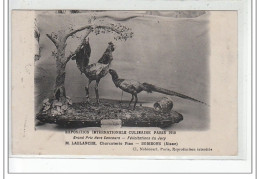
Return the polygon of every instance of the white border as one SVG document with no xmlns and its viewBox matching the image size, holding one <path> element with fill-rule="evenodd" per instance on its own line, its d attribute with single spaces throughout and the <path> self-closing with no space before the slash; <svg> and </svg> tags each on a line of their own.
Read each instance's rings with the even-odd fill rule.
<svg viewBox="0 0 260 179">
<path fill-rule="evenodd" d="M 9 11 L 9 28 L 10 30 L 11 15 L 10 13 L 12 9 L 59 9 L 88 9 L 123 10 L 142 10 L 144 9 L 159 10 L 238 10 L 238 15 L 239 37 L 244 37 L 239 39 L 239 68 L 239 72 L 238 76 L 239 80 L 239 132 L 239 149 L 247 149 L 239 152 L 239 158 L 244 160 L 220 160 L 226 157 L 210 158 L 215 160 L 144 160 L 122 159 L 122 157 L 115 157 L 123 160 L 111 159 L 111 157 L 106 157 L 106 160 L 96 159 L 92 159 L 97 157 L 90 157 L 86 160 L 70 159 L 42 159 L 30 158 L 24 158 L 26 156 L 20 156 L 21 158 L 10 158 L 10 172 L 72 172 L 76 173 L 81 172 L 103 172 L 107 173 L 124 172 L 141 172 L 192 173 L 217 173 L 221 172 L 228 173 L 238 173 L 251 172 L 251 61 L 246 59 L 251 59 L 251 23 L 250 19 L 251 13 L 251 6 L 249 0 L 233 1 L 202 1 L 198 2 L 192 1 L 164 1 L 160 0 L 156 1 L 146 1 L 100 0 L 96 1 L 84 0 L 61 0 L 57 1 L 49 0 L 39 1 L 41 0 L 10 0 Z M 7 126 L 6 124 L 5 136 L 7 140 Z M 9 32 L 9 40 L 12 38 Z M 9 57 L 11 57 L 10 50 L 9 51 Z M 125 166 L 123 167 L 113 167 L 115 166 Z M 192 159 L 198 159 L 197 156 Z M 70 166 L 78 166 L 72 168 Z M 10 71 L 10 63 L 9 68 Z"/>
</svg>

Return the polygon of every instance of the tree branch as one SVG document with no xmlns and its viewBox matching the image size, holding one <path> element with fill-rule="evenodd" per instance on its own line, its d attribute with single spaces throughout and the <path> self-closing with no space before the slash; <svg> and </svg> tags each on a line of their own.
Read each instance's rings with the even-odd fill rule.
<svg viewBox="0 0 260 179">
<path fill-rule="evenodd" d="M 86 25 L 88 26 L 84 26 L 71 32 L 65 36 L 65 40 L 67 40 L 67 38 L 80 31 L 84 30 L 88 28 L 88 29 L 92 30 L 92 25 Z"/>
<path fill-rule="evenodd" d="M 76 54 L 80 51 L 81 47 L 84 43 L 85 40 L 91 32 L 92 30 L 93 29 L 89 29 L 86 34 L 82 39 L 80 43 L 80 44 L 75 51 L 68 56 L 65 62 L 66 63 Z"/>
<path fill-rule="evenodd" d="M 113 31 L 118 34 L 121 35 L 124 30 L 117 27 L 113 27 L 104 25 L 97 25 L 99 26 L 91 25 L 87 25 L 72 31 L 66 35 L 65 36 L 63 39 L 65 42 L 67 39 L 67 38 L 80 31 L 82 31 L 86 29 L 88 29 L 87 33 L 86 34 L 83 38 L 80 44 L 75 51 L 70 54 L 66 59 L 65 64 L 76 54 L 80 51 L 81 47 L 84 43 L 86 36 L 87 38 L 89 34 L 95 29 L 104 29 L 108 30 Z"/>
<path fill-rule="evenodd" d="M 96 26 L 95 28 L 106 29 L 108 29 L 117 33 L 118 34 L 122 33 L 120 32 L 122 31 L 118 30 L 115 28 L 109 26 L 99 25 L 100 26 Z"/>
<path fill-rule="evenodd" d="M 47 34 L 45 35 L 53 42 L 56 47 L 57 47 L 57 43 L 58 43 L 51 35 Z"/>
</svg>

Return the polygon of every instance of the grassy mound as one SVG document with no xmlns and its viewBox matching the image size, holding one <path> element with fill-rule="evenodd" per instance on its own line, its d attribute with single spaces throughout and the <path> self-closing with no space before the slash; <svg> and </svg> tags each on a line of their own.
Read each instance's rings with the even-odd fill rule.
<svg viewBox="0 0 260 179">
<path fill-rule="evenodd" d="M 101 120 L 118 119 L 122 120 L 122 126 L 143 127 L 166 127 L 174 123 L 178 123 L 183 119 L 182 115 L 174 111 L 167 113 L 160 112 L 153 109 L 153 108 L 141 106 L 137 106 L 135 110 L 133 110 L 127 107 L 127 104 L 121 104 L 117 101 L 111 100 L 101 100 L 99 105 L 92 103 L 87 103 L 83 102 L 79 103 L 74 103 L 67 109 L 65 113 L 57 115 L 53 115 L 53 113 L 46 111 L 42 111 L 37 114 L 36 118 L 43 123 L 55 123 L 62 126 L 67 127 L 101 127 Z"/>
</svg>

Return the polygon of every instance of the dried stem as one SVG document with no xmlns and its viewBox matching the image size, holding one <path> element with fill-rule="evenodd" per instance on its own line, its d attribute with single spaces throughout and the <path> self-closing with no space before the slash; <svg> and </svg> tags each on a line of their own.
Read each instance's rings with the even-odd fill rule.
<svg viewBox="0 0 260 179">
<path fill-rule="evenodd" d="M 47 37 L 53 42 L 56 47 L 57 47 L 58 43 L 52 36 L 53 35 L 46 34 Z"/>
</svg>

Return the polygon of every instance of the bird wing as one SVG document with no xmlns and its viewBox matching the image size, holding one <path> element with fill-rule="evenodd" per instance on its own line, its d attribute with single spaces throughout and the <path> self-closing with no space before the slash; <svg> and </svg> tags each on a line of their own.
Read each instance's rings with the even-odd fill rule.
<svg viewBox="0 0 260 179">
<path fill-rule="evenodd" d="M 105 64 L 98 63 L 94 63 L 90 65 L 86 68 L 85 73 L 88 77 L 95 78 L 103 77 L 104 76 L 108 73 L 109 65 Z"/>
<path fill-rule="evenodd" d="M 72 60 L 76 60 L 76 63 L 78 68 L 81 72 L 82 73 L 84 72 L 89 63 L 89 59 L 91 54 L 91 48 L 89 43 L 84 43 L 81 47 L 79 51 L 75 55 L 72 59 Z"/>
<path fill-rule="evenodd" d="M 139 82 L 134 80 L 130 80 L 126 79 L 127 80 L 124 80 L 120 83 L 119 88 L 120 88 L 124 91 L 131 93 L 137 93 L 143 90 L 141 86 L 143 85 Z"/>
</svg>

